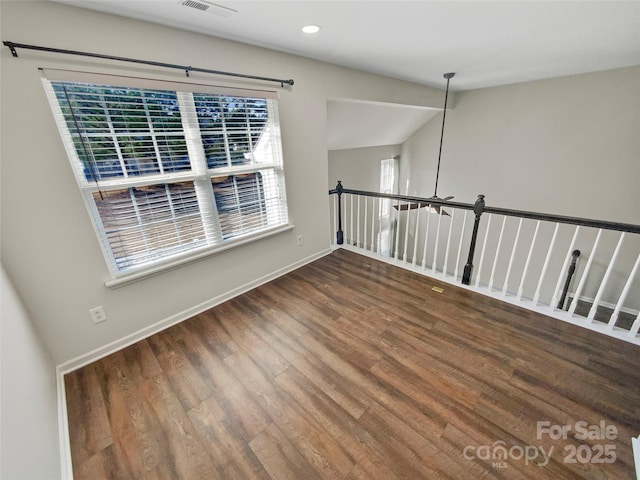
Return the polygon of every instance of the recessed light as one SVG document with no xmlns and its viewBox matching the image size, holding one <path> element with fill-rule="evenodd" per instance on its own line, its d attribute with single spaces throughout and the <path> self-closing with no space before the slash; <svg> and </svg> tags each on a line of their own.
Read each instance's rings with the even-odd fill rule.
<svg viewBox="0 0 640 480">
<path fill-rule="evenodd" d="M 307 25 L 303 27 L 302 28 L 303 33 L 308 34 L 314 34 L 319 32 L 321 28 L 320 26 L 316 25 Z"/>
</svg>

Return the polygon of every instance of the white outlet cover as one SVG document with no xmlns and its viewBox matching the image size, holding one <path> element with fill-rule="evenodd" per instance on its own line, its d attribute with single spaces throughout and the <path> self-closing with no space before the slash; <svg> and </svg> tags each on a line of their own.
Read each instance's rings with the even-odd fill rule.
<svg viewBox="0 0 640 480">
<path fill-rule="evenodd" d="M 107 317 L 103 307 L 99 306 L 91 309 L 89 311 L 92 320 L 96 324 L 107 320 Z"/>
</svg>

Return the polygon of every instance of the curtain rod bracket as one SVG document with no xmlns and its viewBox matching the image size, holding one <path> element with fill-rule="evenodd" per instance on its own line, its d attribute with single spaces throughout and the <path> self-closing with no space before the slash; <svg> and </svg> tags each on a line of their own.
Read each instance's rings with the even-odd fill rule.
<svg viewBox="0 0 640 480">
<path fill-rule="evenodd" d="M 4 41 L 3 44 L 9 48 L 13 57 L 18 58 L 18 55 L 15 46 L 10 42 Z"/>
<path fill-rule="evenodd" d="M 148 65 L 167 68 L 182 69 L 188 78 L 190 75 L 190 71 L 194 71 L 216 75 L 222 75 L 263 81 L 280 83 L 282 89 L 286 85 L 293 86 L 294 82 L 292 79 L 286 80 L 274 78 L 228 72 L 175 64 L 145 60 L 102 54 L 71 50 L 62 49 L 17 43 L 9 41 L 3 41 L 3 44 L 9 48 L 14 58 L 18 56 L 16 48 L 21 48 L 39 51 L 82 56 Z"/>
</svg>

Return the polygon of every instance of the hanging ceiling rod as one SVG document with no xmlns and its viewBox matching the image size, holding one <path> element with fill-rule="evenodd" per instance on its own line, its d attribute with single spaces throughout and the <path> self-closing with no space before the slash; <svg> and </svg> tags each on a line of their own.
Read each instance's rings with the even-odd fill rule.
<svg viewBox="0 0 640 480">
<path fill-rule="evenodd" d="M 437 199 L 437 191 L 440 169 L 443 139 L 444 134 L 445 122 L 449 89 L 449 85 L 450 79 L 454 77 L 456 73 L 446 73 L 442 76 L 447 80 L 443 113 L 442 126 L 441 133 L 439 150 L 435 183 L 434 193 L 433 197 Z"/>
<path fill-rule="evenodd" d="M 438 158 L 435 182 L 434 194 L 430 199 L 447 201 L 453 199 L 455 196 L 448 196 L 442 199 L 437 196 L 437 192 L 440 169 L 444 131 L 449 89 L 449 85 L 450 79 L 454 77 L 455 73 L 451 73 L 446 73 L 442 76 L 447 80 L 443 113 L 442 125 Z M 412 203 L 399 204 L 394 206 L 397 210 L 410 210 L 427 207 L 428 211 L 440 215 L 450 216 L 446 211 L 441 209 L 441 205 L 437 204 L 421 203 L 412 202 Z"/>
<path fill-rule="evenodd" d="M 18 56 L 16 49 L 18 48 L 48 52 L 97 58 L 149 65 L 183 70 L 188 78 L 191 71 L 211 74 L 228 76 L 279 83 L 283 89 L 285 84 L 290 86 L 294 85 L 294 79 L 281 79 L 243 74 L 214 70 L 190 66 L 130 58 L 117 56 L 70 50 L 47 47 L 16 43 L 8 41 L 3 41 L 3 44 L 9 48 L 14 58 Z"/>
</svg>

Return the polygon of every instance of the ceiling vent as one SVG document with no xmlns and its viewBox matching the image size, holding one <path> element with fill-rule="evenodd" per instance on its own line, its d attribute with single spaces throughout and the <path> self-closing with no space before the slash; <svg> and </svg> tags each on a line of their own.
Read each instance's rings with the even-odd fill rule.
<svg viewBox="0 0 640 480">
<path fill-rule="evenodd" d="M 238 12 L 237 10 L 217 4 L 203 0 L 181 0 L 178 2 L 180 6 L 181 5 L 199 10 L 220 16 L 227 17 Z"/>
</svg>

